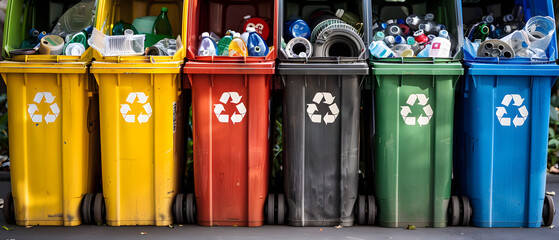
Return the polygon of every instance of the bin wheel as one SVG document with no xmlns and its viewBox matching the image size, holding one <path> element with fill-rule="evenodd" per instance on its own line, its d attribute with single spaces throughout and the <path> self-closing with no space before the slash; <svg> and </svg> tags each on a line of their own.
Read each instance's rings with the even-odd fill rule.
<svg viewBox="0 0 559 240">
<path fill-rule="evenodd" d="M 105 221 L 105 205 L 104 198 L 102 193 L 96 193 L 94 197 L 93 206 L 94 225 L 95 224 L 100 225 L 104 223 Z"/>
<path fill-rule="evenodd" d="M 184 224 L 184 194 L 181 193 L 176 195 L 175 200 L 173 205 L 173 209 L 174 217 L 176 221 L 177 224 Z"/>
<path fill-rule="evenodd" d="M 185 206 L 186 204 L 185 210 L 186 208 L 186 223 L 189 224 L 194 224 L 196 221 L 196 207 L 194 195 L 193 193 L 189 193 L 186 195 Z"/>
<path fill-rule="evenodd" d="M 2 209 L 5 221 L 9 224 L 15 224 L 15 212 L 14 205 L 13 196 L 11 192 L 9 192 L 4 200 L 4 202 L 3 209 Z"/>
<path fill-rule="evenodd" d="M 265 210 L 266 220 L 267 224 L 271 225 L 274 224 L 275 203 L 275 195 L 273 194 L 268 194 L 268 198 L 267 198 Z"/>
<path fill-rule="evenodd" d="M 375 197 L 372 195 L 368 195 L 367 197 L 368 203 L 367 210 L 368 208 L 367 214 L 368 212 L 367 223 L 369 225 L 374 225 L 376 220 L 377 209 Z"/>
<path fill-rule="evenodd" d="M 93 193 L 86 193 L 82 200 L 81 207 L 82 220 L 83 224 L 92 224 L 93 220 L 92 222 L 91 212 L 92 208 Z"/>
<path fill-rule="evenodd" d="M 553 200 L 551 196 L 546 195 L 544 199 L 543 212 L 542 217 L 543 215 L 543 220 L 544 226 L 550 226 L 552 225 L 555 213 L 554 201 Z"/>
<path fill-rule="evenodd" d="M 460 204 L 459 197 L 455 196 L 451 196 L 448 207 L 447 217 L 448 219 L 448 225 L 453 226 L 458 226 L 460 219 Z"/>
<path fill-rule="evenodd" d="M 366 209 L 366 205 L 365 196 L 363 195 L 359 195 L 358 197 L 357 206 L 357 210 L 356 208 L 357 214 L 357 221 L 358 225 L 365 225 L 366 223 L 366 215 L 365 217 Z"/>
<path fill-rule="evenodd" d="M 462 196 L 460 197 L 462 209 L 461 215 L 462 213 L 461 224 L 463 226 L 468 226 L 469 224 L 472 212 L 472 209 L 470 203 L 469 198 L 465 196 Z"/>
<path fill-rule="evenodd" d="M 285 198 L 284 194 L 277 194 L 277 223 L 278 225 L 282 225 L 285 224 L 286 207 L 285 206 Z"/>
</svg>

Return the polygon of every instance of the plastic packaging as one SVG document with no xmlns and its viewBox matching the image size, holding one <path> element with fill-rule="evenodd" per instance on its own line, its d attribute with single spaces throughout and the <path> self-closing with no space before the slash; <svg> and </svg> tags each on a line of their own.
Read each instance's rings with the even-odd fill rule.
<svg viewBox="0 0 559 240">
<path fill-rule="evenodd" d="M 398 44 L 391 48 L 391 49 L 397 56 L 401 56 L 406 50 L 411 50 L 411 46 L 408 44 L 404 43 L 402 44 Z"/>
<path fill-rule="evenodd" d="M 104 56 L 123 56 L 144 55 L 144 47 L 145 35 L 133 35 L 133 31 L 129 29 L 125 30 L 124 35 L 114 36 L 108 36 L 96 29 L 93 29 L 92 35 L 88 40 L 88 44 L 92 47 L 98 51 Z"/>
<path fill-rule="evenodd" d="M 258 34 L 254 28 L 249 27 L 248 29 L 247 27 L 247 32 L 249 33 L 248 40 L 246 43 L 249 57 L 250 56 L 265 56 L 269 53 L 269 49 L 268 46 L 263 38 Z"/>
<path fill-rule="evenodd" d="M 229 46 L 229 56 L 234 57 L 243 56 L 248 56 L 246 44 L 242 40 L 239 33 L 234 33 L 233 38 Z"/>
<path fill-rule="evenodd" d="M 165 38 L 148 48 L 147 55 L 166 56 L 172 56 L 176 53 L 177 49 L 176 39 Z"/>
<path fill-rule="evenodd" d="M 396 54 L 382 41 L 374 41 L 376 42 L 372 42 L 369 47 L 369 51 L 371 55 L 377 58 L 381 58 L 396 57 Z"/>
<path fill-rule="evenodd" d="M 429 57 L 441 57 L 446 58 L 450 57 L 451 51 L 451 43 L 448 39 L 440 37 L 436 37 L 432 42 L 430 51 L 429 52 Z"/>
<path fill-rule="evenodd" d="M 153 34 L 160 35 L 173 36 L 172 31 L 171 25 L 168 18 L 167 14 L 168 10 L 166 7 L 162 7 L 160 13 L 157 17 L 154 23 L 152 31 Z"/>
<path fill-rule="evenodd" d="M 198 56 L 216 56 L 216 43 L 210 38 L 210 34 L 208 32 L 204 32 L 202 35 L 202 39 L 200 42 L 200 44 L 198 50 Z"/>
<path fill-rule="evenodd" d="M 537 48 L 541 49 L 545 51 L 548 47 L 555 32 L 555 22 L 553 18 L 548 16 L 536 16 L 529 19 L 524 28 L 524 29 L 528 34 L 529 39 L 531 43 L 530 46 L 533 48 Z"/>
<path fill-rule="evenodd" d="M 233 35 L 232 31 L 228 31 L 224 37 L 220 39 L 217 45 L 218 45 L 218 55 L 221 56 L 229 56 L 229 47 L 231 42 L 233 38 L 232 35 Z"/>
<path fill-rule="evenodd" d="M 60 36 L 64 38 L 68 35 L 74 34 L 79 32 L 89 26 L 93 25 L 95 18 L 96 0 L 83 0 L 76 4 L 66 11 L 61 17 L 58 22 L 52 30 L 51 34 Z"/>
</svg>

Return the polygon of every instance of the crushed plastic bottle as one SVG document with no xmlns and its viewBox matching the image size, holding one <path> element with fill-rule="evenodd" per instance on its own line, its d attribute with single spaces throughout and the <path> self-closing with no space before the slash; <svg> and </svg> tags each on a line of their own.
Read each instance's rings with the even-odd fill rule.
<svg viewBox="0 0 559 240">
<path fill-rule="evenodd" d="M 202 35 L 202 39 L 199 46 L 198 51 L 198 56 L 216 56 L 217 46 L 216 48 L 216 43 L 210 38 L 210 34 L 208 32 L 204 32 Z"/>
<path fill-rule="evenodd" d="M 247 32 L 249 33 L 248 40 L 246 43 L 247 44 L 248 54 L 250 56 L 266 56 L 269 52 L 268 46 L 263 38 L 257 33 L 255 28 L 248 27 Z"/>
<path fill-rule="evenodd" d="M 396 54 L 382 41 L 374 41 L 376 42 L 372 42 L 369 47 L 369 51 L 371 55 L 377 58 L 383 58 L 396 57 Z"/>
<path fill-rule="evenodd" d="M 165 38 L 148 48 L 147 54 L 145 55 L 167 56 L 172 56 L 176 53 L 177 49 L 176 39 Z"/>
<path fill-rule="evenodd" d="M 162 7 L 160 13 L 156 19 L 153 26 L 152 33 L 156 35 L 160 35 L 173 36 L 172 31 L 171 25 L 167 16 L 168 8 L 164 7 Z"/>
<path fill-rule="evenodd" d="M 240 34 L 238 33 L 234 33 L 233 38 L 229 46 L 229 57 L 248 56 L 247 49 L 245 42 L 240 38 Z"/>
</svg>

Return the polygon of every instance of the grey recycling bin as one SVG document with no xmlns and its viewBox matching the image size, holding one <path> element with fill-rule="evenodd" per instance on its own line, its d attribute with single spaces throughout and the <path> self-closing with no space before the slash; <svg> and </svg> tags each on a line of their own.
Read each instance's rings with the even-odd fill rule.
<svg viewBox="0 0 559 240">
<path fill-rule="evenodd" d="M 294 226 L 332 226 L 336 225 L 349 226 L 354 225 L 354 206 L 358 197 L 359 147 L 359 118 L 361 98 L 360 97 L 362 81 L 369 71 L 368 65 L 363 61 L 355 61 L 355 57 L 347 61 L 340 59 L 315 59 L 304 62 L 281 62 L 278 68 L 284 87 L 283 97 L 284 171 L 284 186 L 287 204 L 287 224 Z"/>
</svg>

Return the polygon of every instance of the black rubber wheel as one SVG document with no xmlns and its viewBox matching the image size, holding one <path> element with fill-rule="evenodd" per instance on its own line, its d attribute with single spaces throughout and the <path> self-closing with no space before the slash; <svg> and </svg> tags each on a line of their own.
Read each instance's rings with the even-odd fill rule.
<svg viewBox="0 0 559 240">
<path fill-rule="evenodd" d="M 366 203 L 365 199 L 366 199 L 364 195 L 360 195 L 358 196 L 357 207 L 357 221 L 358 225 L 365 225 L 366 223 L 366 218 L 365 214 L 366 210 Z"/>
<path fill-rule="evenodd" d="M 94 224 L 100 225 L 104 223 L 105 223 L 105 207 L 104 198 L 102 193 L 97 193 L 94 198 L 93 205 L 93 216 Z"/>
<path fill-rule="evenodd" d="M 280 225 L 284 225 L 285 223 L 286 207 L 285 198 L 284 194 L 278 194 L 277 197 L 278 197 L 277 202 L 277 224 Z"/>
<path fill-rule="evenodd" d="M 5 221 L 9 224 L 14 224 L 16 223 L 15 218 L 15 213 L 13 197 L 11 192 L 9 192 L 4 200 L 4 204 L 3 209 L 2 209 Z"/>
<path fill-rule="evenodd" d="M 194 224 L 196 221 L 196 207 L 194 195 L 193 193 L 188 193 L 186 196 L 185 202 L 182 203 L 186 205 L 185 207 L 186 213 L 186 223 L 189 224 Z"/>
<path fill-rule="evenodd" d="M 465 196 L 461 196 L 460 199 L 462 209 L 461 214 L 461 220 L 460 224 L 463 226 L 468 226 L 469 224 L 472 211 L 470 203 L 469 198 Z"/>
<path fill-rule="evenodd" d="M 185 215 L 183 210 L 184 208 L 184 194 L 181 193 L 176 195 L 173 205 L 173 211 L 175 220 L 177 224 L 184 224 L 184 217 Z"/>
<path fill-rule="evenodd" d="M 553 200 L 551 196 L 546 195 L 544 199 L 544 203 L 543 212 L 542 217 L 543 215 L 543 220 L 544 226 L 550 226 L 552 225 L 555 213 L 554 201 Z"/>
<path fill-rule="evenodd" d="M 91 193 L 88 193 L 87 195 L 86 193 L 82 200 L 81 207 L 82 220 L 83 224 L 92 224 L 93 222 L 93 220 L 91 216 L 92 205 L 93 195 L 95 194 Z"/>
<path fill-rule="evenodd" d="M 266 220 L 267 224 L 271 225 L 275 223 L 274 221 L 275 211 L 275 194 L 268 194 L 268 198 L 267 198 L 265 210 Z"/>
<path fill-rule="evenodd" d="M 367 224 L 370 225 L 375 225 L 377 210 L 375 197 L 372 195 L 368 195 L 367 198 L 368 202 L 367 207 L 368 211 L 367 212 Z"/>
<path fill-rule="evenodd" d="M 459 197 L 455 196 L 451 196 L 450 200 L 449 200 L 447 216 L 448 220 L 448 225 L 453 226 L 458 226 L 458 225 L 460 221 L 460 204 Z"/>
</svg>

